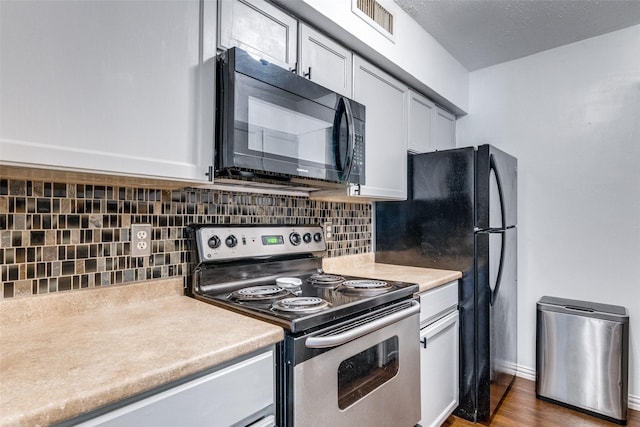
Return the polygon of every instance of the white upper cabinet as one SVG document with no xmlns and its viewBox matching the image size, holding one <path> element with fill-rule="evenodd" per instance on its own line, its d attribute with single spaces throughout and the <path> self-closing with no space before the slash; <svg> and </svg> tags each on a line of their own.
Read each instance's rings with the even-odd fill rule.
<svg viewBox="0 0 640 427">
<path fill-rule="evenodd" d="M 434 127 L 433 138 L 435 142 L 435 148 L 439 150 L 455 148 L 455 121 L 456 119 L 454 115 L 437 106 L 436 105 L 435 125 Z"/>
<path fill-rule="evenodd" d="M 407 98 L 409 115 L 408 126 L 408 151 L 415 153 L 422 153 L 453 148 L 455 148 L 455 116 L 442 109 L 433 102 L 424 96 L 414 91 L 410 90 Z"/>
<path fill-rule="evenodd" d="M 349 0 L 271 0 L 292 13 L 303 18 L 306 23 L 322 30 L 324 33 L 402 79 L 409 77 L 416 80 L 439 96 L 435 101 L 458 114 L 469 110 L 469 71 L 467 70 L 405 11 L 393 0 L 376 0 L 382 8 L 366 8 L 373 5 L 373 1 Z M 393 35 L 389 37 L 389 31 L 381 28 L 375 19 L 388 18 L 387 12 L 393 16 Z M 374 19 L 362 18 L 368 14 L 371 18 L 371 11 L 374 15 Z"/>
<path fill-rule="evenodd" d="M 408 126 L 408 148 L 409 152 L 422 153 L 436 150 L 431 137 L 435 112 L 435 103 L 417 92 L 410 90 L 407 98 L 409 115 Z"/>
<path fill-rule="evenodd" d="M 219 0 L 219 27 L 218 47 L 224 50 L 233 47 L 238 47 L 285 68 L 293 70 L 296 68 L 297 56 L 297 20 L 271 4 L 263 0 Z"/>
<path fill-rule="evenodd" d="M 365 149 L 365 185 L 358 187 L 351 187 L 350 194 L 363 196 L 368 198 L 384 200 L 405 200 L 407 195 L 407 118 L 405 97 L 408 91 L 407 86 L 361 58 L 354 55 L 354 99 L 366 106 Z"/>
<path fill-rule="evenodd" d="M 353 56 L 351 51 L 307 25 L 300 23 L 300 30 L 299 66 L 298 73 L 321 85 L 350 98 L 352 97 L 352 74 L 353 70 L 352 61 Z"/>
<path fill-rule="evenodd" d="M 78 2 L 52 1 L 0 2 L 0 38 L 2 42 L 2 60 L 0 114 L 0 163 L 6 164 L 124 175 L 197 181 L 206 181 L 205 173 L 213 158 L 213 121 L 201 117 L 213 117 L 214 75 L 204 75 L 200 63 L 201 8 L 198 0 L 156 2 L 102 1 Z M 212 2 L 206 1 L 204 9 L 210 8 Z"/>
</svg>

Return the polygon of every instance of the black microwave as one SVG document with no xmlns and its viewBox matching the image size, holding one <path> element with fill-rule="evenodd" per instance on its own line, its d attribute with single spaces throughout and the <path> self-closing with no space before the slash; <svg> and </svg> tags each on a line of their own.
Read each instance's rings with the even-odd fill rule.
<svg viewBox="0 0 640 427">
<path fill-rule="evenodd" d="M 216 131 L 216 151 L 215 170 L 218 177 L 244 177 L 271 178 L 290 181 L 293 176 L 337 183 L 364 184 L 365 126 L 365 106 L 334 92 L 292 72 L 257 57 L 239 48 L 232 48 L 218 55 L 217 62 Z"/>
</svg>

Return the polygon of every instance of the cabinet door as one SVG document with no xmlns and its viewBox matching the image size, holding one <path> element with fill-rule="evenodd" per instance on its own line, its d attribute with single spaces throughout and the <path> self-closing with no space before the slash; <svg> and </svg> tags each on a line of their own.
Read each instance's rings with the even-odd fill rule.
<svg viewBox="0 0 640 427">
<path fill-rule="evenodd" d="M 432 138 L 433 124 L 432 122 L 435 115 L 436 106 L 435 103 L 419 93 L 410 90 L 408 93 L 408 112 L 409 116 L 408 123 L 408 151 L 416 153 L 422 153 L 435 151 L 436 147 Z"/>
<path fill-rule="evenodd" d="M 435 114 L 432 138 L 435 146 L 435 149 L 440 150 L 455 148 L 455 116 L 437 106 L 435 108 Z"/>
<path fill-rule="evenodd" d="M 350 194 L 385 200 L 405 200 L 407 195 L 407 121 L 405 97 L 408 90 L 406 86 L 371 64 L 354 54 L 354 99 L 366 106 L 365 149 L 365 185 L 351 188 Z"/>
<path fill-rule="evenodd" d="M 321 33 L 306 25 L 301 23 L 300 28 L 299 73 L 317 83 L 334 91 L 350 98 L 352 97 L 352 52 Z"/>
<path fill-rule="evenodd" d="M 196 0 L 155 2 L 104 1 L 74 2 L 29 1 L 25 2 L 0 2 L 0 38 L 2 42 L 2 60 L 0 114 L 0 161 L 17 165 L 57 168 L 94 172 L 204 181 L 206 168 L 213 160 L 212 138 L 205 142 L 200 139 L 203 134 L 213 135 L 213 121 L 199 122 L 201 97 L 209 103 L 209 115 L 213 110 L 213 86 L 199 87 L 200 2 Z M 203 78 L 213 81 L 213 74 Z"/>
<path fill-rule="evenodd" d="M 456 310 L 421 330 L 420 338 L 421 344 L 421 413 L 422 419 L 419 424 L 425 427 L 435 427 L 440 426 L 458 405 L 459 377 L 459 324 L 458 311 Z"/>
<path fill-rule="evenodd" d="M 218 45 L 220 49 L 227 49 L 233 47 L 241 48 L 288 69 L 296 68 L 297 36 L 297 20 L 271 4 L 263 0 L 219 0 L 219 17 L 218 26 L 219 30 Z"/>
<path fill-rule="evenodd" d="M 227 426 L 242 422 L 246 425 L 257 418 L 262 418 L 253 425 L 263 427 L 274 425 L 273 413 L 274 405 L 274 356 L 271 350 L 220 370 L 164 391 L 89 420 L 78 425 L 79 427 L 154 426 L 188 426 L 192 427 L 219 426 Z"/>
<path fill-rule="evenodd" d="M 455 148 L 455 116 L 439 107 L 435 103 L 424 96 L 413 91 L 409 91 L 408 100 L 408 151 L 415 153 L 422 153 Z"/>
</svg>

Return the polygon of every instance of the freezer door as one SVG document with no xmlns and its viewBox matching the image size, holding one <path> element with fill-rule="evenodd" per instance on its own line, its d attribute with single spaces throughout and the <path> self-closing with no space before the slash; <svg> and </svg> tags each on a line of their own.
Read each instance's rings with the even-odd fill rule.
<svg viewBox="0 0 640 427">
<path fill-rule="evenodd" d="M 477 257 L 477 305 L 478 345 L 477 351 L 478 363 L 478 420 L 488 420 L 493 413 L 515 377 L 517 358 L 517 228 L 513 227 L 506 230 L 476 233 Z"/>
<path fill-rule="evenodd" d="M 474 190 L 475 186 L 474 179 L 475 151 L 472 147 L 409 156 L 409 200 L 401 202 L 375 202 L 376 262 L 471 272 L 473 265 Z"/>
<path fill-rule="evenodd" d="M 476 227 L 481 230 L 490 229 L 503 229 L 517 224 L 517 159 L 510 155 L 490 145 L 483 145 L 478 147 L 476 159 Z"/>
</svg>

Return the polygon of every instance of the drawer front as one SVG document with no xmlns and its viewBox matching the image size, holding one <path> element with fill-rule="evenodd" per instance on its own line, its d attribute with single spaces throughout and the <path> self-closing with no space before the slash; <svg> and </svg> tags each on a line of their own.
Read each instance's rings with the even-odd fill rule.
<svg viewBox="0 0 640 427">
<path fill-rule="evenodd" d="M 420 313 L 420 321 L 421 325 L 425 325 L 434 321 L 452 309 L 456 308 L 458 303 L 458 281 L 454 281 L 449 283 L 419 294 L 421 308 Z"/>
<path fill-rule="evenodd" d="M 159 393 L 79 424 L 83 427 L 94 426 L 137 426 L 188 426 L 192 427 L 207 426 L 228 426 L 246 419 L 252 415 L 262 412 L 267 408 L 274 408 L 274 361 L 273 350 L 264 353 Z"/>
</svg>

